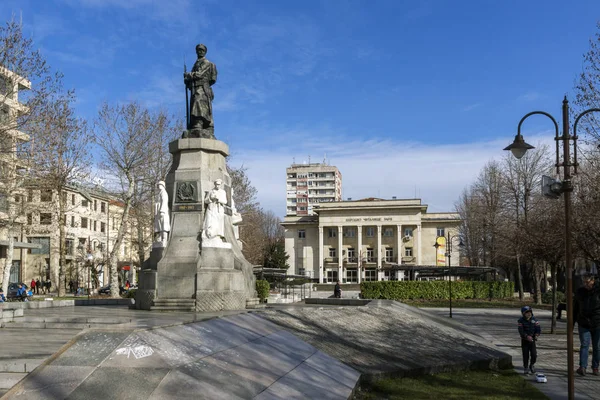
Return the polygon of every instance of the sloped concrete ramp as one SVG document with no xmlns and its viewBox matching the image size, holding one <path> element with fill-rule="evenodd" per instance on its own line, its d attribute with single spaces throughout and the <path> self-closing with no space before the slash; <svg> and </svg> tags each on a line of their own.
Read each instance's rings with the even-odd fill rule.
<svg viewBox="0 0 600 400">
<path fill-rule="evenodd" d="M 348 399 L 359 380 L 359 373 L 274 324 L 254 314 L 240 314 L 235 316 L 182 325 L 137 331 L 87 331 L 77 336 L 59 352 L 35 370 L 6 394 L 5 399 L 183 399 L 284 399 L 299 398 Z"/>
<path fill-rule="evenodd" d="M 416 375 L 457 369 L 506 367 L 511 365 L 512 357 L 496 349 L 488 341 L 467 331 L 462 324 L 396 302 L 374 301 L 365 306 L 357 307 L 306 306 L 300 305 L 232 315 L 201 321 L 157 325 L 153 328 L 133 329 L 130 324 L 105 330 L 89 330 L 82 332 L 10 390 L 3 399 L 224 399 L 349 399 L 360 379 L 373 379 L 389 375 L 397 376 Z"/>
</svg>

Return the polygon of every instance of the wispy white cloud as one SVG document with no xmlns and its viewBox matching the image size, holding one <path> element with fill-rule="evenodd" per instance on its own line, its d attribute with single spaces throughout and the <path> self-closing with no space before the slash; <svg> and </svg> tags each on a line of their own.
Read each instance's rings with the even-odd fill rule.
<svg viewBox="0 0 600 400">
<path fill-rule="evenodd" d="M 468 105 L 463 108 L 462 110 L 463 112 L 467 112 L 472 111 L 472 110 L 481 106 L 481 103 L 475 103 Z"/>
<path fill-rule="evenodd" d="M 511 135 L 495 140 L 451 145 L 441 144 L 428 145 L 417 142 L 408 142 L 403 139 L 387 140 L 373 139 L 348 142 L 340 140 L 344 135 L 332 135 L 330 129 L 325 129 L 325 134 L 302 132 L 281 135 L 289 145 L 277 144 L 271 148 L 248 150 L 236 147 L 236 143 L 229 143 L 232 152 L 231 163 L 236 166 L 244 165 L 253 184 L 258 190 L 258 198 L 262 206 L 281 216 L 285 215 L 285 170 L 292 162 L 301 163 L 306 161 L 321 162 L 326 154 L 327 162 L 340 168 L 343 178 L 343 199 L 352 198 L 378 197 L 421 198 L 431 211 L 453 211 L 455 203 L 463 189 L 472 183 L 484 165 L 492 159 L 500 159 L 506 155 L 502 150 L 511 140 Z M 528 137 L 529 143 L 552 143 L 552 136 L 535 134 Z"/>
<path fill-rule="evenodd" d="M 525 93 L 518 97 L 518 101 L 522 101 L 529 102 L 537 100 L 543 97 L 542 96 L 541 94 L 535 91 L 530 91 Z"/>
</svg>

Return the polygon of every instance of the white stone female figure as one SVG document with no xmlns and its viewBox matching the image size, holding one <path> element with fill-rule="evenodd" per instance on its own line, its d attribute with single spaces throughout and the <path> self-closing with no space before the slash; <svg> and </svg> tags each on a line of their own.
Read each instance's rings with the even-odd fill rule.
<svg viewBox="0 0 600 400">
<path fill-rule="evenodd" d="M 227 196 L 225 190 L 221 188 L 222 186 L 222 179 L 217 179 L 214 183 L 214 188 L 206 193 L 204 200 L 206 207 L 204 216 L 204 220 L 202 238 L 211 241 L 214 239 L 221 239 L 220 242 L 223 242 L 225 238 L 224 226 L 225 216 L 225 206 L 227 203 Z"/>
<path fill-rule="evenodd" d="M 168 234 L 171 230 L 168 203 L 168 195 L 166 190 L 164 181 L 159 181 L 156 186 L 158 190 L 158 200 L 155 204 L 154 232 L 158 235 L 157 241 L 165 245 L 166 245 L 168 238 Z"/>
</svg>

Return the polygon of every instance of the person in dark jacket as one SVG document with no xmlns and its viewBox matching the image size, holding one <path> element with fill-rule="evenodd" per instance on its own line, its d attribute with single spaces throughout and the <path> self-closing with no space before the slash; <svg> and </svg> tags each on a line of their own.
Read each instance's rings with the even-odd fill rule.
<svg viewBox="0 0 600 400">
<path fill-rule="evenodd" d="M 600 375 L 599 369 L 600 359 L 600 288 L 593 275 L 589 274 L 583 277 L 583 286 L 578 289 L 574 297 L 574 323 L 578 323 L 578 329 L 580 341 L 580 365 L 576 372 L 581 376 L 585 375 L 588 362 L 589 350 L 590 342 L 593 350 L 592 355 L 592 367 L 593 375 Z"/>
<path fill-rule="evenodd" d="M 525 306 L 521 308 L 522 317 L 518 321 L 518 331 L 521 338 L 521 345 L 523 358 L 524 372 L 525 375 L 529 375 L 530 372 L 535 374 L 535 364 L 537 360 L 537 356 L 536 343 L 537 339 L 541 333 L 541 328 L 538 321 L 534 318 L 532 308 L 529 306 Z"/>
<path fill-rule="evenodd" d="M 337 298 L 341 298 L 341 288 L 340 281 L 337 281 L 337 282 L 334 288 L 334 297 Z"/>
</svg>

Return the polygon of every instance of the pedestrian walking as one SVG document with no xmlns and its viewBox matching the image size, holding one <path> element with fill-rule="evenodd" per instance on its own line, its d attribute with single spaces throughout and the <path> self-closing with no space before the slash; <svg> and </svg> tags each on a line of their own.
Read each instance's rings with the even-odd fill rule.
<svg viewBox="0 0 600 400">
<path fill-rule="evenodd" d="M 580 342 L 579 367 L 576 372 L 581 376 L 585 376 L 589 355 L 589 346 L 592 345 L 592 371 L 593 375 L 599 375 L 600 353 L 599 345 L 600 343 L 600 288 L 593 274 L 588 274 L 583 277 L 583 286 L 578 289 L 575 295 L 574 302 L 574 323 L 578 323 L 578 329 Z"/>
<path fill-rule="evenodd" d="M 338 280 L 334 288 L 334 297 L 337 298 L 341 298 L 342 294 L 341 285 L 340 286 L 340 281 Z"/>
<path fill-rule="evenodd" d="M 46 282 L 46 290 L 48 294 L 50 293 L 52 285 L 51 280 L 48 278 Z"/>
<path fill-rule="evenodd" d="M 33 295 L 35 293 L 35 289 L 36 285 L 35 279 L 32 278 L 30 286 L 30 288 Z"/>
<path fill-rule="evenodd" d="M 537 339 L 541 333 L 541 328 L 537 319 L 533 316 L 533 312 L 531 306 L 525 306 L 521 308 L 522 317 L 518 321 L 518 331 L 521 338 L 521 344 L 524 369 L 524 374 L 529 376 L 529 373 L 535 373 L 535 364 L 537 360 L 537 354 L 536 343 Z"/>
<path fill-rule="evenodd" d="M 39 279 L 40 278 L 36 279 L 35 284 L 36 294 L 38 294 L 39 296 L 39 294 L 41 283 Z"/>
</svg>

